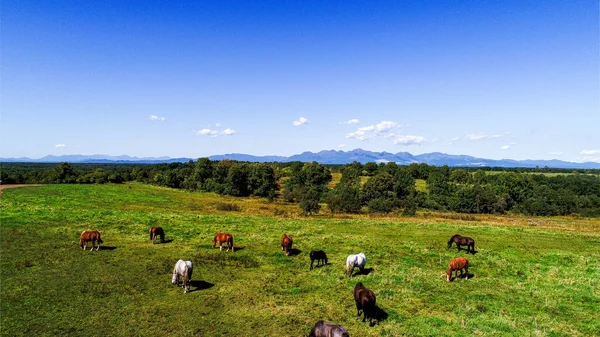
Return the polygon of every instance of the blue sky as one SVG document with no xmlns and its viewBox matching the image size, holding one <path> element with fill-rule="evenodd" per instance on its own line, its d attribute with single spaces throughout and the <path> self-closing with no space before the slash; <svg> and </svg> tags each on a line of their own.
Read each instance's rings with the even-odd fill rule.
<svg viewBox="0 0 600 337">
<path fill-rule="evenodd" d="M 40 157 L 50 154 L 107 154 L 111 155 L 197 157 L 234 152 L 258 155 L 291 155 L 305 151 L 365 149 L 376 151 L 423 153 L 435 151 L 497 159 L 553 159 L 600 162 L 600 49 L 598 1 L 210 1 L 173 4 L 167 1 L 6 1 L 1 2 L 1 157 Z"/>
</svg>

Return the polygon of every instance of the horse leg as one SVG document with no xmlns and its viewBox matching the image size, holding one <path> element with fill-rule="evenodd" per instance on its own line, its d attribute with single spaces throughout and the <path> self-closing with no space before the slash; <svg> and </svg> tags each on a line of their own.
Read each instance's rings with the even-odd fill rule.
<svg viewBox="0 0 600 337">
<path fill-rule="evenodd" d="M 97 249 L 95 250 L 99 251 L 100 245 L 100 241 L 98 241 L 97 244 Z"/>
<path fill-rule="evenodd" d="M 314 260 L 311 259 L 310 270 L 313 270 L 313 264 Z M 317 265 L 318 267 L 318 264 Z"/>
</svg>

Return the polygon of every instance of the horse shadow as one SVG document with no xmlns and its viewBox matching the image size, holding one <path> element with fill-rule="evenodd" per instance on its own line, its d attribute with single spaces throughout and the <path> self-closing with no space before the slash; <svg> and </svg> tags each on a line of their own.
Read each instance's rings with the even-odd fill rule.
<svg viewBox="0 0 600 337">
<path fill-rule="evenodd" d="M 380 322 L 386 320 L 388 317 L 389 316 L 387 312 L 386 312 L 378 306 L 376 305 L 374 309 L 375 322 L 371 321 L 369 325 L 372 327 L 379 323 Z"/>
<path fill-rule="evenodd" d="M 456 277 L 452 277 L 450 280 L 451 282 L 457 279 L 466 279 L 467 275 L 469 279 L 476 277 L 475 276 L 475 275 L 471 273 L 463 273 L 461 276 L 460 274 Z"/>
<path fill-rule="evenodd" d="M 117 247 L 115 246 L 102 246 L 101 245 L 100 250 L 107 250 L 111 251 L 117 249 Z"/>
<path fill-rule="evenodd" d="M 190 283 L 190 287 L 195 287 L 195 289 L 190 289 L 190 292 L 198 291 L 208 289 L 213 287 L 215 285 L 214 284 L 201 280 L 191 280 Z"/>
<path fill-rule="evenodd" d="M 234 252 L 237 252 L 245 249 L 244 247 L 240 247 L 236 246 L 233 248 Z"/>
<path fill-rule="evenodd" d="M 365 276 L 370 274 L 374 269 L 372 268 L 365 268 L 356 272 L 352 275 L 351 275 L 352 277 L 360 275 L 365 275 Z"/>
<path fill-rule="evenodd" d="M 289 256 L 295 256 L 300 254 L 301 252 L 301 250 L 295 248 L 291 248 L 289 251 L 288 257 Z"/>
<path fill-rule="evenodd" d="M 479 252 L 475 250 L 471 250 L 467 248 L 460 248 L 459 246 L 458 251 L 460 252 L 462 250 L 467 252 L 468 255 L 469 253 L 474 255 L 478 253 Z"/>
<path fill-rule="evenodd" d="M 161 242 L 162 241 L 157 241 L 156 245 L 157 244 L 166 244 L 170 243 L 174 241 L 173 239 L 167 239 L 169 240 L 165 240 Z"/>
</svg>

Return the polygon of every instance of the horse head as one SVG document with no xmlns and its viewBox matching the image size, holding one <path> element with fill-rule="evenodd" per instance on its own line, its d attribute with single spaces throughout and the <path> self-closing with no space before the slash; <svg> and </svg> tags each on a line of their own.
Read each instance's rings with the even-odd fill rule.
<svg viewBox="0 0 600 337">
<path fill-rule="evenodd" d="M 177 285 L 179 284 L 179 276 L 177 272 L 175 272 L 177 271 L 173 272 L 172 279 L 172 284 Z"/>
</svg>

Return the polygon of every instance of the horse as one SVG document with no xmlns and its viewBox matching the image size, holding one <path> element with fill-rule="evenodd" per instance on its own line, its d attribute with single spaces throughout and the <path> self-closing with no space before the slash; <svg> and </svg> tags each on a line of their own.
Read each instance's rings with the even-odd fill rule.
<svg viewBox="0 0 600 337">
<path fill-rule="evenodd" d="M 99 250 L 100 246 L 103 242 L 101 238 L 100 232 L 96 230 L 93 231 L 89 230 L 85 230 L 81 233 L 80 238 L 80 240 L 79 245 L 85 250 L 87 246 L 87 242 L 91 242 L 92 243 L 91 252 L 94 248 L 95 244 L 96 241 L 98 244 L 97 251 Z"/>
<path fill-rule="evenodd" d="M 312 329 L 307 337 L 349 337 L 349 333 L 343 326 L 325 323 L 323 320 L 319 320 Z"/>
<path fill-rule="evenodd" d="M 456 243 L 456 245 L 459 251 L 461 246 L 467 246 L 467 252 L 469 252 L 473 254 L 475 254 L 475 243 L 473 239 L 469 237 L 459 236 L 461 235 L 457 234 L 453 236 L 452 236 L 448 242 L 448 249 L 452 247 L 452 243 Z"/>
<path fill-rule="evenodd" d="M 193 265 L 191 261 L 178 260 L 173 271 L 172 279 L 172 283 L 178 287 L 180 283 L 180 276 L 183 280 L 184 294 L 189 292 L 193 269 Z"/>
<path fill-rule="evenodd" d="M 468 280 L 468 261 L 466 258 L 462 257 L 457 257 L 459 258 L 452 259 L 450 260 L 446 274 L 447 276 L 447 282 L 450 282 L 452 273 L 454 270 L 455 274 L 456 278 L 458 273 L 460 270 L 460 276 L 462 276 L 463 272 L 462 270 L 464 269 L 466 274 L 466 278 L 464 279 Z"/>
<path fill-rule="evenodd" d="M 314 269 L 313 268 L 313 263 L 316 259 L 317 263 L 318 267 L 320 262 L 322 265 L 326 265 L 328 263 L 328 259 L 326 254 L 324 251 L 320 250 L 318 251 L 311 251 L 310 253 L 310 257 L 311 261 L 310 270 Z"/>
<path fill-rule="evenodd" d="M 354 298 L 356 303 L 357 311 L 357 316 L 361 316 L 361 309 L 363 312 L 363 323 L 368 318 L 371 324 L 372 319 L 376 319 L 376 297 L 373 291 L 367 288 L 360 282 L 356 284 L 354 291 Z"/>
<path fill-rule="evenodd" d="M 212 243 L 212 247 L 215 248 L 216 244 L 219 244 L 220 250 L 221 252 L 222 250 L 222 244 L 225 243 L 227 244 L 227 251 L 232 250 L 230 251 L 234 252 L 233 241 L 233 237 L 231 234 L 227 233 L 219 233 L 217 234 L 216 234 Z"/>
<path fill-rule="evenodd" d="M 293 241 L 291 237 L 284 233 L 281 239 L 281 243 L 282 251 L 284 251 L 286 256 L 289 256 L 289 254 L 291 250 Z"/>
<path fill-rule="evenodd" d="M 362 273 L 363 270 L 366 263 L 366 258 L 365 254 L 361 252 L 362 253 L 356 254 L 352 254 L 347 257 L 346 264 L 346 275 L 351 276 L 354 268 L 358 267 Z"/>
<path fill-rule="evenodd" d="M 159 236 L 160 236 L 160 242 L 163 243 L 164 241 L 164 237 L 165 235 L 163 230 L 162 227 L 153 227 L 149 230 L 150 236 L 150 240 L 154 243 L 152 244 L 156 243 L 156 237 Z"/>
</svg>

